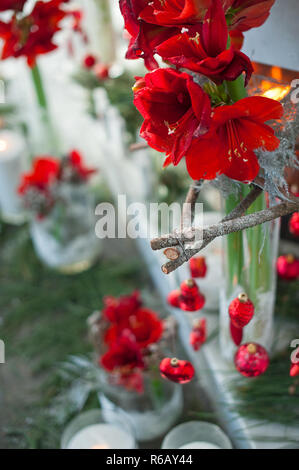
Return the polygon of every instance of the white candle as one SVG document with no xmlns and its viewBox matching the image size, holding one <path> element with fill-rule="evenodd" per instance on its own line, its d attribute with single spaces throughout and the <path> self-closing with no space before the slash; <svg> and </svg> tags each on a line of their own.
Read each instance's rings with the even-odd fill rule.
<svg viewBox="0 0 299 470">
<path fill-rule="evenodd" d="M 116 426 L 108 424 L 96 424 L 85 427 L 75 434 L 68 444 L 66 449 L 131 449 L 135 448 L 134 438 L 126 431 Z"/>
<path fill-rule="evenodd" d="M 9 222 L 14 222 L 22 219 L 21 200 L 17 193 L 17 189 L 20 182 L 20 178 L 23 170 L 23 161 L 25 150 L 25 143 L 21 135 L 9 130 L 0 131 L 0 207 L 3 218 Z"/>
<path fill-rule="evenodd" d="M 178 448 L 181 449 L 221 449 L 220 447 L 214 444 L 208 442 L 202 441 L 195 441 L 186 444 Z"/>
</svg>

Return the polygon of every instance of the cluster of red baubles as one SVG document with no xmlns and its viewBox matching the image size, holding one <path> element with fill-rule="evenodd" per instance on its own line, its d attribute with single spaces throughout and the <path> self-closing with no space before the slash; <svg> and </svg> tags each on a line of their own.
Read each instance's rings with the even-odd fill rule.
<svg viewBox="0 0 299 470">
<path fill-rule="evenodd" d="M 99 364 L 107 371 L 112 374 L 117 384 L 129 389 L 139 392 L 143 392 L 143 372 L 146 368 L 146 361 L 145 359 L 149 352 L 148 348 L 152 345 L 157 343 L 161 339 L 163 332 L 163 323 L 155 312 L 143 306 L 138 292 L 135 292 L 131 295 L 118 298 L 110 297 L 105 297 L 104 302 L 103 317 L 106 324 L 103 334 L 103 340 L 106 346 L 106 352 L 99 358 Z"/>
<path fill-rule="evenodd" d="M 100 81 L 105 80 L 109 78 L 109 66 L 104 64 L 100 61 L 97 58 L 97 57 L 92 54 L 89 54 L 84 57 L 83 62 L 83 67 L 86 69 L 90 70 Z"/>
<path fill-rule="evenodd" d="M 121 0 L 120 5 L 125 21 L 125 27 L 132 37 L 127 55 L 128 59 L 143 57 L 148 68 L 154 70 L 142 78 L 138 78 L 134 88 L 134 103 L 144 119 L 140 134 L 151 147 L 166 154 L 165 165 L 176 165 L 185 157 L 187 170 L 192 179 L 212 179 L 221 174 L 240 181 L 252 181 L 259 172 L 259 164 L 254 150 L 261 148 L 271 151 L 277 149 L 279 142 L 267 121 L 280 118 L 284 110 L 279 102 L 262 97 L 253 97 L 245 98 L 233 104 L 228 93 L 221 93 L 217 87 L 201 87 L 197 75 L 203 75 L 218 85 L 226 81 L 232 81 L 245 73 L 245 85 L 251 76 L 253 69 L 249 58 L 233 45 L 227 48 L 230 30 L 233 38 L 238 38 L 238 31 L 243 31 L 262 24 L 267 17 L 274 1 L 248 0 L 241 1 L 217 0 L 173 0 L 148 2 L 144 0 Z M 159 69 L 154 57 L 155 53 L 159 55 L 168 63 L 177 68 Z"/>
<path fill-rule="evenodd" d="M 17 58 L 23 56 L 27 58 L 28 65 L 32 68 L 35 64 L 37 56 L 53 51 L 57 46 L 54 42 L 54 37 L 57 32 L 61 30 L 61 21 L 67 16 L 72 16 L 75 20 L 74 29 L 80 30 L 79 22 L 81 17 L 78 12 L 65 9 L 65 5 L 70 0 L 61 0 L 37 1 L 30 13 L 24 13 L 23 8 L 27 0 L 5 0 L 1 2 L 0 11 L 11 10 L 13 14 L 8 21 L 0 21 L 0 37 L 4 42 L 2 53 L 2 59 L 13 57 Z"/>
</svg>

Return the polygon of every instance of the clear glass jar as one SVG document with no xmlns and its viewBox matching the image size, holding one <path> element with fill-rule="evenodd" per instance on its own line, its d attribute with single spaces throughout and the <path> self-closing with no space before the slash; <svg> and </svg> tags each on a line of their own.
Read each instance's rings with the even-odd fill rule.
<svg viewBox="0 0 299 470">
<path fill-rule="evenodd" d="M 96 237 L 95 230 L 95 201 L 89 187 L 84 184 L 63 184 L 58 188 L 57 201 L 49 214 L 45 217 L 41 219 L 35 218 L 31 225 L 31 234 L 34 247 L 37 254 L 42 261 L 48 266 L 67 274 L 75 273 L 83 271 L 89 268 L 95 261 L 99 255 L 101 247 L 101 240 Z"/>
<path fill-rule="evenodd" d="M 276 263 L 278 251 L 280 220 L 276 219 L 263 225 L 259 225 L 241 232 L 237 232 L 224 237 L 224 255 L 223 264 L 225 285 L 220 292 L 220 344 L 222 356 L 231 361 L 237 349 L 231 337 L 230 328 L 230 320 L 228 309 L 230 302 L 244 291 L 255 305 L 255 312 L 252 320 L 244 327 L 242 342 L 255 342 L 265 347 L 269 353 L 271 349 L 273 338 L 273 323 L 276 289 Z M 253 204 L 248 213 L 262 210 L 267 207 L 267 197 L 263 192 Z M 238 203 L 234 197 L 230 196 L 227 201 L 227 213 Z"/>
<path fill-rule="evenodd" d="M 160 374 L 144 373 L 144 392 L 140 393 L 129 391 L 120 386 L 111 385 L 109 382 L 109 375 L 101 370 L 101 391 L 98 395 L 103 415 L 105 421 L 112 424 L 117 422 L 119 415 L 125 416 L 133 428 L 138 441 L 149 441 L 159 437 L 166 433 L 178 420 L 183 410 L 183 403 L 182 386 L 161 378 Z"/>
</svg>

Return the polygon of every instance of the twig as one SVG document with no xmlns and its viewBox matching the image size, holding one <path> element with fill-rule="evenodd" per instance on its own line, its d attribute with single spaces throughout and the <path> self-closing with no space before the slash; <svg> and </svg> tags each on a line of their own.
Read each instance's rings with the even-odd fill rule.
<svg viewBox="0 0 299 470">
<path fill-rule="evenodd" d="M 203 230 L 203 239 L 204 243 L 199 247 L 185 250 L 181 257 L 177 258 L 177 260 L 168 262 L 162 266 L 162 271 L 166 274 L 168 274 L 176 269 L 202 249 L 205 241 L 209 240 L 210 241 L 216 237 L 243 230 L 275 219 L 293 212 L 298 209 L 299 203 L 289 203 L 285 202 L 273 207 L 252 214 L 227 220 L 216 225 L 213 225 Z"/>
<path fill-rule="evenodd" d="M 186 222 L 190 224 L 191 225 L 193 221 L 195 208 L 195 205 L 201 190 L 204 183 L 204 182 L 203 178 L 202 180 L 195 181 L 191 184 L 186 197 L 185 202 L 183 205 L 182 218 L 182 222 L 181 227 L 182 229 L 186 226 Z"/>
<path fill-rule="evenodd" d="M 129 148 L 131 152 L 137 151 L 143 149 L 148 148 L 148 144 L 145 142 L 139 142 L 131 144 Z"/>
</svg>

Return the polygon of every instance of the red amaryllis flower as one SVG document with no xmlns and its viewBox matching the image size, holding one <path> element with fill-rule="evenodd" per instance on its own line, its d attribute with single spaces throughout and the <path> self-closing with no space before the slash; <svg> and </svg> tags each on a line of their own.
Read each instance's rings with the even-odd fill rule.
<svg viewBox="0 0 299 470">
<path fill-rule="evenodd" d="M 158 64 L 154 58 L 154 51 L 156 46 L 179 31 L 176 27 L 166 28 L 147 23 L 140 19 L 140 13 L 148 4 L 148 0 L 120 0 L 120 6 L 121 12 L 124 18 L 125 28 L 131 36 L 130 42 L 126 56 L 127 59 L 133 59 L 144 58 L 145 66 L 150 70 L 157 68 Z"/>
<path fill-rule="evenodd" d="M 129 391 L 134 391 L 138 393 L 143 393 L 144 391 L 144 379 L 142 371 L 138 370 L 136 371 L 122 374 L 118 375 L 115 378 L 115 384 L 124 388 Z"/>
<path fill-rule="evenodd" d="M 249 58 L 233 46 L 227 49 L 228 31 L 224 13 L 221 4 L 221 0 L 214 0 L 206 15 L 203 23 L 193 27 L 184 28 L 184 32 L 174 36 L 164 42 L 156 48 L 157 53 L 165 60 L 175 65 L 204 75 L 210 78 L 216 83 L 220 83 L 224 80 L 235 80 L 243 71 L 246 74 L 245 85 L 247 84 L 253 71 L 253 67 Z"/>
<path fill-rule="evenodd" d="M 179 360 L 176 358 L 164 358 L 160 364 L 160 372 L 162 377 L 177 383 L 184 384 L 190 382 L 194 376 L 195 373 L 193 365 L 189 361 L 183 360 Z"/>
<path fill-rule="evenodd" d="M 266 20 L 270 14 L 270 10 L 276 0 L 222 0 L 224 10 L 231 29 L 237 29 L 241 31 L 246 31 L 254 27 L 258 27 L 262 25 Z"/>
<path fill-rule="evenodd" d="M 160 340 L 163 332 L 163 323 L 154 312 L 148 309 L 141 308 L 131 315 L 119 322 L 111 326 L 107 331 L 105 335 L 105 342 L 109 344 L 113 343 L 121 335 L 124 330 L 129 330 L 134 337 L 138 345 L 142 349 Z"/>
<path fill-rule="evenodd" d="M 69 157 L 69 161 L 71 166 L 73 170 L 77 173 L 81 180 L 86 181 L 93 174 L 97 172 L 97 170 L 96 169 L 88 168 L 84 165 L 82 155 L 76 150 L 74 150 L 70 152 Z"/>
<path fill-rule="evenodd" d="M 0 11 L 10 10 L 21 11 L 22 11 L 23 7 L 27 0 L 1 0 Z"/>
<path fill-rule="evenodd" d="M 112 344 L 107 352 L 99 359 L 99 363 L 109 372 L 117 372 L 121 374 L 127 374 L 131 371 L 135 369 L 144 369 L 144 364 L 140 348 L 135 341 L 133 336 L 129 333 L 125 331 L 117 340 L 116 342 Z"/>
<path fill-rule="evenodd" d="M 25 194 L 29 189 L 34 188 L 43 191 L 47 189 L 51 183 L 53 183 L 58 177 L 60 169 L 60 162 L 52 157 L 37 157 L 33 163 L 33 170 L 30 172 L 23 175 L 18 191 L 21 195 Z"/>
<path fill-rule="evenodd" d="M 13 57 L 17 58 L 21 56 L 25 56 L 30 67 L 34 66 L 36 59 L 38 55 L 47 53 L 57 48 L 53 41 L 55 33 L 61 29 L 60 22 L 68 13 L 61 8 L 68 0 L 51 0 L 47 2 L 38 1 L 30 14 L 24 17 L 20 18 L 14 15 L 8 23 L 0 21 L 0 37 L 5 42 L 2 51 L 2 59 Z"/>
<path fill-rule="evenodd" d="M 195 138 L 204 135 L 209 128 L 211 111 L 210 100 L 207 94 L 195 83 L 190 75 L 168 69 L 158 69 L 148 74 L 142 79 L 138 80 L 134 88 L 134 104 L 143 116 L 145 120 L 141 128 L 140 135 L 146 140 L 150 146 L 159 151 L 164 152 L 169 156 L 167 163 L 172 162 L 175 166 L 192 146 Z"/>
<path fill-rule="evenodd" d="M 103 314 L 106 319 L 111 322 L 114 323 L 122 322 L 123 320 L 128 318 L 130 315 L 134 315 L 139 308 L 140 308 L 142 304 L 139 292 L 135 291 L 129 296 L 123 296 L 117 299 L 117 298 L 110 296 L 104 297 L 104 303 Z"/>
<path fill-rule="evenodd" d="M 261 148 L 272 151 L 278 147 L 280 142 L 276 137 L 272 128 L 265 124 L 266 121 L 280 118 L 284 112 L 281 104 L 274 100 L 259 96 L 244 98 L 232 105 L 218 107 L 213 110 L 212 117 L 212 123 L 210 131 L 200 138 L 193 140 L 193 145 L 186 151 L 186 162 L 188 173 L 194 180 L 201 179 L 213 179 L 218 174 L 222 174 L 239 181 L 252 181 L 257 175 L 259 171 L 259 164 L 254 150 Z"/>
</svg>

